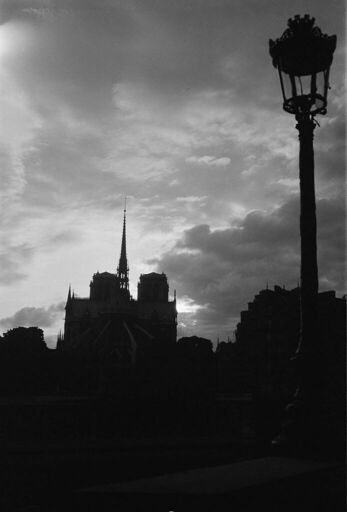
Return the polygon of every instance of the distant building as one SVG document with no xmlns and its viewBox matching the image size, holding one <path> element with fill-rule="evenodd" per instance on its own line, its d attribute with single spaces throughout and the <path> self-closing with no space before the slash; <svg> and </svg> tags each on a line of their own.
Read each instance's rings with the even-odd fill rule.
<svg viewBox="0 0 347 512">
<path fill-rule="evenodd" d="M 231 389 L 234 393 L 249 394 L 253 398 L 255 429 L 258 442 L 269 444 L 278 434 L 281 429 L 285 407 L 291 402 L 298 386 L 298 361 L 293 358 L 298 347 L 300 332 L 300 288 L 289 290 L 276 285 L 273 289 L 262 289 L 248 305 L 247 311 L 241 311 L 241 318 L 235 333 L 236 342 L 225 348 L 218 355 L 219 363 L 219 382 L 222 389 Z M 322 368 L 316 387 L 320 405 L 329 404 L 324 413 L 326 424 L 329 424 L 329 439 L 341 439 L 345 434 L 345 403 L 346 319 L 346 298 L 337 298 L 334 290 L 318 294 L 317 337 L 314 341 L 313 351 L 308 354 L 306 361 L 314 365 L 320 360 Z"/>
<path fill-rule="evenodd" d="M 235 373 L 239 372 L 239 384 L 259 398 L 267 400 L 285 401 L 292 395 L 296 381 L 290 360 L 294 355 L 298 345 L 300 328 L 300 287 L 288 291 L 283 287 L 275 286 L 273 290 L 267 289 L 260 291 L 248 305 L 248 309 L 241 312 L 241 319 L 236 330 L 236 342 L 234 350 Z M 338 361 L 345 361 L 346 337 L 346 298 L 337 298 L 334 291 L 318 293 L 318 313 L 317 318 L 319 337 L 316 341 L 316 350 L 324 352 L 326 359 L 332 360 L 330 367 L 335 369 L 331 378 L 340 378 L 343 382 L 343 368 L 337 371 Z"/>
<path fill-rule="evenodd" d="M 166 275 L 153 272 L 141 275 L 138 285 L 138 300 L 132 299 L 129 290 L 129 271 L 126 250 L 126 211 L 124 210 L 123 230 L 119 263 L 116 273 L 103 272 L 94 274 L 90 284 L 90 294 L 88 298 L 76 297 L 69 287 L 68 297 L 65 308 L 66 313 L 65 317 L 64 334 L 58 337 L 57 349 L 63 351 L 72 351 L 86 358 L 97 355 L 99 359 L 110 365 L 135 366 L 137 360 L 146 349 L 157 343 L 170 345 L 176 343 L 177 323 L 176 296 L 171 302 L 169 298 L 169 287 Z"/>
</svg>

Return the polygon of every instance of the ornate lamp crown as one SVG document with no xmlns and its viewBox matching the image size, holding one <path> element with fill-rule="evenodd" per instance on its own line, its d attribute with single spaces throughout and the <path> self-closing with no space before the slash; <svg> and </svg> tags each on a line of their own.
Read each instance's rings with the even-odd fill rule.
<svg viewBox="0 0 347 512">
<path fill-rule="evenodd" d="M 305 14 L 303 18 L 299 15 L 296 15 L 288 20 L 288 26 L 289 28 L 295 36 L 303 37 L 311 32 L 314 26 L 315 18 L 310 18 L 309 14 Z"/>
<path fill-rule="evenodd" d="M 336 47 L 336 36 L 329 36 L 321 32 L 320 28 L 314 26 L 315 18 L 311 18 L 307 13 L 302 18 L 299 14 L 288 20 L 288 27 L 285 31 L 282 36 L 274 41 L 270 39 L 269 47 L 274 67 L 279 67 L 286 73 L 303 76 L 322 71 L 328 68 L 331 64 L 334 51 Z"/>
<path fill-rule="evenodd" d="M 336 46 L 336 36 L 323 35 L 320 29 L 314 25 L 316 19 L 306 14 L 303 16 L 297 15 L 288 20 L 288 27 L 279 39 L 269 41 L 269 49 L 274 67 L 278 68 L 284 102 L 283 107 L 285 111 L 298 115 L 303 113 L 313 115 L 318 113 L 326 114 L 327 94 L 329 86 L 329 72 Z"/>
</svg>

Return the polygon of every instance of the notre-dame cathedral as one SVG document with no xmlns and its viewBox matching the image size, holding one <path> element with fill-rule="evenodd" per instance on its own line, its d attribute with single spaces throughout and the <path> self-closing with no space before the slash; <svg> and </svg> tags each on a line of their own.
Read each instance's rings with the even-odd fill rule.
<svg viewBox="0 0 347 512">
<path fill-rule="evenodd" d="M 94 274 L 90 284 L 90 298 L 81 298 L 72 293 L 70 287 L 65 308 L 66 313 L 65 317 L 64 334 L 58 336 L 57 350 L 70 351 L 85 357 L 97 355 L 97 357 L 125 364 L 135 365 L 137 357 L 148 347 L 158 344 L 172 345 L 176 342 L 177 326 L 176 293 L 173 301 L 169 301 L 169 288 L 166 275 L 153 272 L 148 274 L 141 274 L 138 286 L 138 293 L 137 300 L 133 299 L 129 291 L 129 271 L 126 250 L 126 210 L 124 210 L 123 230 L 119 263 L 116 273 L 103 272 Z"/>
</svg>

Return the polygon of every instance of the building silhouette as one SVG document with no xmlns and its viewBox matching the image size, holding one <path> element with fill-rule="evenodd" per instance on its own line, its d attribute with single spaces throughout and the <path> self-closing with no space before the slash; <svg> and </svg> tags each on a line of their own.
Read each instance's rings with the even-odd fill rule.
<svg viewBox="0 0 347 512">
<path fill-rule="evenodd" d="M 276 285 L 273 289 L 262 289 L 248 305 L 248 309 L 241 312 L 241 318 L 235 333 L 236 342 L 232 348 L 229 371 L 232 376 L 230 386 L 235 390 L 252 394 L 256 408 L 255 415 L 259 439 L 266 439 L 268 443 L 278 434 L 284 408 L 293 397 L 298 384 L 298 366 L 301 362 L 295 357 L 300 333 L 300 288 L 289 290 Z M 345 434 L 346 350 L 346 298 L 337 298 L 334 290 L 318 293 L 317 335 L 313 341 L 316 357 L 324 359 L 324 371 L 320 372 L 316 386 L 320 406 L 324 408 L 326 437 L 343 447 Z M 311 363 L 316 364 L 317 359 Z"/>
<path fill-rule="evenodd" d="M 90 284 L 90 294 L 88 298 L 81 298 L 75 295 L 69 288 L 65 311 L 65 317 L 64 334 L 58 335 L 57 350 L 75 353 L 86 359 L 95 357 L 106 366 L 115 367 L 135 367 L 143 355 L 155 346 L 170 346 L 176 343 L 177 325 L 176 294 L 173 301 L 169 301 L 169 287 L 166 275 L 153 272 L 141 275 L 138 285 L 138 297 L 136 301 L 129 293 L 129 271 L 126 247 L 126 211 L 124 208 L 123 228 L 119 263 L 116 273 L 104 272 L 94 274 Z"/>
<path fill-rule="evenodd" d="M 291 361 L 297 349 L 300 329 L 300 287 L 289 290 L 276 285 L 273 290 L 268 288 L 260 291 L 248 305 L 248 309 L 241 312 L 241 317 L 235 333 L 236 340 L 234 352 L 239 362 L 238 369 L 243 368 L 245 373 L 243 383 L 247 390 L 266 399 L 286 401 L 292 394 L 295 383 Z M 340 362 L 345 361 L 346 337 L 346 299 L 336 297 L 335 291 L 319 292 L 318 299 L 318 311 L 317 322 L 319 335 L 315 341 L 315 349 L 324 353 L 326 360 L 332 360 L 332 364 L 325 369 L 330 372 L 330 381 L 340 377 L 342 385 L 343 377 L 343 363 L 340 369 Z"/>
</svg>

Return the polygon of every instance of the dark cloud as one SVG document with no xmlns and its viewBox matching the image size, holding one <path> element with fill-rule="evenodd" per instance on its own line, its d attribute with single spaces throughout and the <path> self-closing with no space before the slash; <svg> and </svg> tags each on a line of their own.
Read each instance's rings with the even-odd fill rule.
<svg viewBox="0 0 347 512">
<path fill-rule="evenodd" d="M 47 308 L 41 307 L 25 307 L 19 310 L 10 317 L 0 319 L 0 324 L 3 329 L 9 329 L 21 326 L 24 327 L 37 326 L 42 328 L 45 327 L 51 327 L 56 321 L 62 317 L 64 309 L 65 303 L 62 302 L 57 304 L 52 305 Z"/>
<path fill-rule="evenodd" d="M 14 245 L 4 240 L 2 251 L 0 254 L 0 283 L 4 285 L 12 285 L 24 280 L 28 277 L 28 269 L 35 258 L 42 256 L 43 252 L 53 252 L 62 247 L 69 245 L 73 245 L 81 241 L 82 237 L 80 232 L 72 226 L 66 229 L 60 229 L 56 226 L 47 226 L 42 228 L 40 239 L 36 239 L 36 246 L 26 242 Z"/>
<path fill-rule="evenodd" d="M 165 269 L 169 276 L 171 285 L 177 289 L 178 296 L 190 298 L 196 305 L 203 306 L 190 316 L 197 333 L 206 332 L 206 328 L 216 336 L 221 332 L 231 329 L 240 312 L 260 289 L 264 288 L 267 282 L 270 286 L 275 284 L 284 285 L 290 288 L 296 286 L 300 274 L 299 224 L 299 200 L 296 196 L 269 214 L 259 211 L 250 212 L 245 218 L 226 229 L 213 230 L 207 225 L 199 225 L 187 230 L 172 250 L 166 253 L 157 262 L 157 269 Z M 343 294 L 344 240 L 344 204 L 342 198 L 329 200 L 320 200 L 317 205 L 319 229 L 319 263 L 321 283 L 321 289 L 334 289 Z"/>
<path fill-rule="evenodd" d="M 344 115 L 344 109 L 338 109 L 337 116 L 322 120 L 322 130 L 316 127 L 315 140 L 315 158 L 317 182 L 318 187 L 324 195 L 335 193 L 340 187 L 344 187 L 346 179 L 346 129 Z"/>
<path fill-rule="evenodd" d="M 0 255 L 0 264 L 1 268 L 0 281 L 3 285 L 12 285 L 16 283 L 25 279 L 27 275 L 19 270 L 19 265 L 11 259 L 9 255 Z"/>
<path fill-rule="evenodd" d="M 81 240 L 81 234 L 75 229 L 71 228 L 70 230 L 60 231 L 55 233 L 51 235 L 49 242 L 50 247 L 53 251 L 55 246 L 55 248 L 60 245 L 64 246 L 68 244 L 75 244 Z"/>
<path fill-rule="evenodd" d="M 341 294 L 346 293 L 346 212 L 345 197 L 343 196 L 336 197 L 329 199 L 322 199 L 318 201 L 317 206 L 318 240 L 318 259 L 320 280 L 322 289 L 335 289 Z"/>
<path fill-rule="evenodd" d="M 3 251 L 0 255 L 0 283 L 7 285 L 11 285 L 25 279 L 28 275 L 22 270 L 26 268 L 26 264 L 31 260 L 34 250 L 29 244 L 23 243 L 16 245 L 11 245 L 8 247 L 4 247 Z"/>
</svg>

